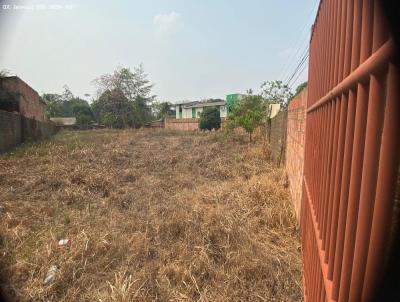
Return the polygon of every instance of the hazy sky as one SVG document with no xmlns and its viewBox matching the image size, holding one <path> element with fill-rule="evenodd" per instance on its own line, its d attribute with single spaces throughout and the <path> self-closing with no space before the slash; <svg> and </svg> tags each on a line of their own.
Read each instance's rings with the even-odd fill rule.
<svg viewBox="0 0 400 302">
<path fill-rule="evenodd" d="M 34 1 L 0 0 L 0 69 L 7 69 L 16 74 L 39 92 L 61 92 L 64 84 L 68 85 L 74 94 L 82 96 L 86 93 L 93 94 L 95 90 L 92 80 L 102 74 L 112 72 L 117 66 L 132 67 L 142 63 L 149 78 L 155 84 L 153 93 L 162 101 L 178 101 L 214 97 L 225 98 L 226 94 L 238 92 L 243 93 L 250 87 L 257 92 L 261 83 L 266 80 L 285 79 L 295 67 L 308 43 L 308 37 L 317 6 L 317 0 L 146 0 L 135 1 L 69 0 L 40 0 Z M 293 86 L 307 79 L 306 69 Z"/>
</svg>

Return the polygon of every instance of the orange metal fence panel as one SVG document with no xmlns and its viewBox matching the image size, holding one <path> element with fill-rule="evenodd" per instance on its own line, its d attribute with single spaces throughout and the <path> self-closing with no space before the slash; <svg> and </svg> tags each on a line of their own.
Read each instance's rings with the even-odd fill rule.
<svg viewBox="0 0 400 302">
<path fill-rule="evenodd" d="M 321 0 L 310 41 L 309 80 L 307 107 L 305 155 L 301 217 L 302 248 L 304 271 L 304 293 L 306 301 L 367 301 L 372 298 L 383 275 L 388 248 L 399 165 L 400 93 L 400 77 L 398 68 L 394 63 L 395 48 L 379 4 L 380 0 Z"/>
</svg>

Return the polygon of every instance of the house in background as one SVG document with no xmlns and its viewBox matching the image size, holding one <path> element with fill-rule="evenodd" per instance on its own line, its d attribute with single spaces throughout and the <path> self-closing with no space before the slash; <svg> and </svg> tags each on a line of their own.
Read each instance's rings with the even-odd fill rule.
<svg viewBox="0 0 400 302">
<path fill-rule="evenodd" d="M 227 112 L 228 114 L 231 110 L 232 106 L 236 105 L 240 99 L 241 99 L 246 95 L 242 94 L 236 93 L 234 94 L 230 94 L 226 95 L 226 102 Z"/>
<path fill-rule="evenodd" d="M 0 87 L 3 93 L 6 93 L 3 96 L 4 98 L 7 92 L 11 96 L 9 101 L 3 99 L 0 106 L 0 110 L 19 112 L 22 116 L 44 122 L 48 120 L 46 113 L 46 104 L 40 98 L 38 93 L 26 83 L 17 76 L 8 76 L 0 79 Z"/>
<path fill-rule="evenodd" d="M 226 101 L 219 99 L 212 99 L 205 101 L 195 101 L 175 104 L 176 119 L 182 119 L 199 118 L 202 111 L 207 107 L 215 107 L 219 109 L 221 119 L 222 118 L 226 118 L 231 110 L 232 106 L 238 103 L 245 95 L 243 94 L 230 94 L 226 96 Z M 277 115 L 281 108 L 280 104 L 270 104 L 268 112 L 269 114 L 268 118 L 272 118 Z"/>
<path fill-rule="evenodd" d="M 222 118 L 226 118 L 227 114 L 226 107 L 226 102 L 222 100 L 217 100 L 214 99 L 206 101 L 196 101 L 176 104 L 175 110 L 176 112 L 176 119 L 180 119 L 199 118 L 202 111 L 207 107 L 215 107 L 219 109 L 221 119 Z"/>
</svg>

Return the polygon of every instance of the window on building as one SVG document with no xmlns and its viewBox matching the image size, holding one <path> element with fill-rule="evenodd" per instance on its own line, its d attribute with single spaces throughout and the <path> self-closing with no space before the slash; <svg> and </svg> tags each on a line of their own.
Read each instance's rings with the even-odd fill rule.
<svg viewBox="0 0 400 302">
<path fill-rule="evenodd" d="M 192 118 L 196 118 L 196 108 L 192 108 Z"/>
</svg>

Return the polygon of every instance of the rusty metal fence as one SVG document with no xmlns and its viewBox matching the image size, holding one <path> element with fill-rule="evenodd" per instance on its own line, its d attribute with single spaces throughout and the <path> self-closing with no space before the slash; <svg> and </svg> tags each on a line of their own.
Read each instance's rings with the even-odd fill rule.
<svg viewBox="0 0 400 302">
<path fill-rule="evenodd" d="M 393 208 L 399 163 L 400 80 L 398 68 L 394 63 L 395 48 L 378 1 L 368 0 L 321 0 L 310 42 L 309 83 L 307 110 L 304 176 L 301 217 L 302 247 L 304 270 L 304 292 L 306 301 L 371 301 L 383 275 L 389 250 L 390 234 L 393 218 Z"/>
</svg>

